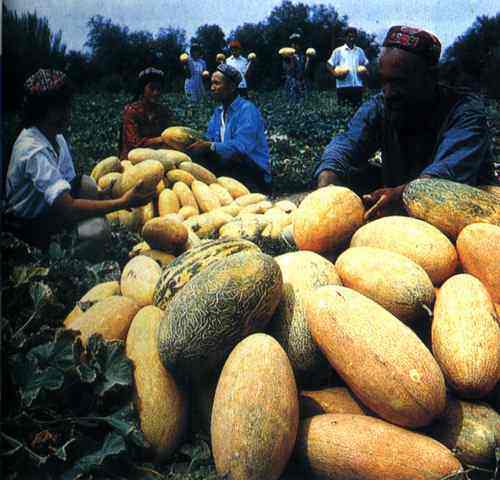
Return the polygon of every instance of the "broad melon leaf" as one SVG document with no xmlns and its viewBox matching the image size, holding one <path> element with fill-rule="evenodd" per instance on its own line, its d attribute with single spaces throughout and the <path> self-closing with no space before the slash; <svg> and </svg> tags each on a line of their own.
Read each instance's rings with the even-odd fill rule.
<svg viewBox="0 0 500 480">
<path fill-rule="evenodd" d="M 131 361 L 125 356 L 124 349 L 124 342 L 119 340 L 106 342 L 99 335 L 94 335 L 89 339 L 88 346 L 88 352 L 91 358 L 89 365 L 94 368 L 101 374 L 98 379 L 95 386 L 95 393 L 102 397 L 107 393 L 125 387 L 130 387 L 133 383 L 133 371 Z"/>
<path fill-rule="evenodd" d="M 75 480 L 83 477 L 87 474 L 101 470 L 105 463 L 111 460 L 115 457 L 127 453 L 125 442 L 121 435 L 111 431 L 106 437 L 103 446 L 98 450 L 88 455 L 84 456 L 68 471 L 64 473 L 61 477 L 62 480 Z"/>
<path fill-rule="evenodd" d="M 49 268 L 39 267 L 30 267 L 25 265 L 21 265 L 14 268 L 9 281 L 13 283 L 12 288 L 17 288 L 22 285 L 31 282 L 33 278 L 40 277 L 46 277 L 49 272 Z"/>
<path fill-rule="evenodd" d="M 78 362 L 81 351 L 81 343 L 74 332 L 60 328 L 56 334 L 54 341 L 46 343 L 32 349 L 28 355 L 34 357 L 40 366 L 48 365 L 63 371 L 67 371 L 74 367 Z"/>
<path fill-rule="evenodd" d="M 53 301 L 53 293 L 49 286 L 41 282 L 36 282 L 31 284 L 29 289 L 30 295 L 33 301 L 35 310 L 37 311 L 44 305 Z"/>
<path fill-rule="evenodd" d="M 147 448 L 150 446 L 139 427 L 133 403 L 128 403 L 126 406 L 109 416 L 101 418 L 105 421 L 117 431 L 136 445 L 142 448 Z"/>
</svg>

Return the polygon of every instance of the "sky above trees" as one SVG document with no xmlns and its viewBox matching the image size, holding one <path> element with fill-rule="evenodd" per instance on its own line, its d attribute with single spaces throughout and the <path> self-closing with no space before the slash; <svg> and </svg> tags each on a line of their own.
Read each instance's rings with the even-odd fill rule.
<svg viewBox="0 0 500 480">
<path fill-rule="evenodd" d="M 246 23 L 256 23 L 265 19 L 273 8 L 281 4 L 281 0 L 131 0 L 5 0 L 7 7 L 20 13 L 36 11 L 37 15 L 47 18 L 52 31 L 62 30 L 64 42 L 69 50 L 82 50 L 87 39 L 88 30 L 87 23 L 91 16 L 100 15 L 110 18 L 114 22 L 127 26 L 132 30 L 145 30 L 156 34 L 160 28 L 169 26 L 178 27 L 186 31 L 188 38 L 192 36 L 201 24 L 218 24 L 228 36 L 233 29 Z M 323 0 L 302 0 L 306 5 L 330 4 L 335 7 L 340 16 L 347 15 L 351 24 L 376 35 L 380 39 L 391 25 L 401 23 L 420 26 L 429 29 L 438 35 L 444 47 L 448 46 L 471 25 L 478 15 L 494 15 L 499 12 L 498 0 L 413 0 L 409 2 L 398 0 L 337 0 L 330 2 Z"/>
</svg>

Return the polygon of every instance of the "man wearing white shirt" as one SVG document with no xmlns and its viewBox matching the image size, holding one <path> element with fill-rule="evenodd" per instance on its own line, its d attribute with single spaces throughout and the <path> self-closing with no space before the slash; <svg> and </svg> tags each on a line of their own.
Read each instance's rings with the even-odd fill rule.
<svg viewBox="0 0 500 480">
<path fill-rule="evenodd" d="M 363 50 L 355 44 L 357 33 L 355 28 L 349 27 L 346 31 L 346 44 L 335 49 L 327 63 L 328 70 L 336 79 L 337 97 L 340 102 L 347 102 L 354 106 L 359 106 L 362 100 L 363 86 L 363 76 L 367 74 L 367 70 L 368 60 Z"/>
<path fill-rule="evenodd" d="M 243 97 L 247 99 L 248 93 L 248 88 L 246 76 L 248 75 L 252 67 L 253 62 L 248 60 L 241 55 L 241 43 L 237 40 L 231 40 L 229 45 L 231 52 L 231 56 L 226 59 L 226 63 L 231 66 L 238 70 L 241 75 L 242 80 L 238 86 L 238 94 Z"/>
</svg>

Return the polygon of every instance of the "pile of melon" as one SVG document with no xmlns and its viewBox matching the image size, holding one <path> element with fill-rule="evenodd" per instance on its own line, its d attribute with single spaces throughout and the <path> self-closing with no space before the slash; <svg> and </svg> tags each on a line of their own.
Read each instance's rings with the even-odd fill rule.
<svg viewBox="0 0 500 480">
<path fill-rule="evenodd" d="M 209 433 L 217 473 L 235 479 L 279 479 L 286 468 L 303 471 L 304 478 L 415 480 L 443 479 L 462 472 L 471 465 L 494 470 L 496 449 L 500 448 L 500 325 L 500 198 L 489 192 L 441 180 L 417 180 L 409 184 L 402 198 L 409 216 L 391 216 L 366 223 L 362 200 L 348 188 L 329 186 L 308 194 L 296 209 L 283 213 L 291 217 L 290 229 L 299 250 L 272 257 L 247 238 L 223 235 L 223 228 L 239 221 L 234 214 L 219 230 L 219 238 L 202 239 L 184 247 L 165 264 L 141 251 L 124 266 L 120 282 L 101 284 L 89 291 L 67 316 L 65 327 L 80 331 L 84 342 L 94 333 L 127 342 L 127 354 L 134 364 L 136 395 L 142 430 L 151 444 L 151 456 L 165 460 L 191 432 L 204 428 Z M 268 200 L 242 205 L 237 201 L 255 194 L 233 189 L 187 160 L 166 171 L 192 174 L 191 183 L 177 179 L 160 191 L 176 195 L 178 209 L 154 219 L 158 222 L 192 205 L 182 203 L 174 188 L 180 181 L 195 199 L 199 212 L 178 222 L 195 232 L 199 218 L 232 205 L 245 208 Z M 198 184 L 222 205 L 208 209 L 207 197 L 197 198 Z M 224 188 L 232 200 L 223 206 L 214 184 Z"/>
<path fill-rule="evenodd" d="M 217 177 L 207 168 L 191 160 L 189 156 L 177 150 L 138 148 L 130 151 L 127 160 L 121 162 L 115 157 L 108 157 L 97 164 L 91 175 L 102 190 L 111 188 L 112 196 L 116 198 L 141 181 L 143 191 L 154 191 L 153 201 L 143 207 L 117 211 L 106 215 L 112 226 L 119 225 L 142 235 L 144 241 L 133 249 L 131 256 L 141 253 L 163 261 L 164 266 L 174 257 L 196 244 L 202 239 L 222 237 L 236 239 L 247 239 L 263 245 L 282 245 L 285 250 L 293 249 L 292 220 L 296 204 L 287 200 L 272 202 L 265 194 L 251 193 L 245 185 L 231 177 Z"/>
</svg>

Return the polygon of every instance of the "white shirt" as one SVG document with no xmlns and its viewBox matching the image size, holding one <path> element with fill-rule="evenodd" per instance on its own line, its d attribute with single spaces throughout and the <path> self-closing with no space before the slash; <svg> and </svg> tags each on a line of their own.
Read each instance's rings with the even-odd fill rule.
<svg viewBox="0 0 500 480">
<path fill-rule="evenodd" d="M 226 59 L 226 63 L 231 66 L 237 69 L 240 73 L 242 77 L 242 80 L 238 86 L 238 88 L 247 88 L 247 85 L 245 77 L 248 68 L 249 62 L 246 58 L 240 55 L 237 59 L 232 55 Z"/>
<path fill-rule="evenodd" d="M 17 216 L 25 218 L 34 218 L 46 214 L 57 198 L 63 193 L 71 189 L 70 183 L 76 176 L 73 161 L 66 141 L 61 133 L 56 136 L 59 153 L 54 149 L 49 140 L 35 127 L 23 129 L 14 144 L 7 175 L 5 205 L 9 212 L 13 212 Z"/>
<path fill-rule="evenodd" d="M 330 65 L 334 68 L 338 66 L 349 68 L 349 72 L 343 79 L 337 78 L 336 83 L 337 88 L 356 87 L 362 87 L 363 85 L 362 81 L 358 74 L 357 69 L 360 66 L 366 66 L 369 62 L 363 50 L 359 47 L 355 46 L 351 49 L 347 44 L 337 48 L 333 51 L 328 63 Z"/>
</svg>

